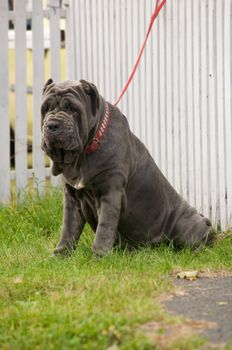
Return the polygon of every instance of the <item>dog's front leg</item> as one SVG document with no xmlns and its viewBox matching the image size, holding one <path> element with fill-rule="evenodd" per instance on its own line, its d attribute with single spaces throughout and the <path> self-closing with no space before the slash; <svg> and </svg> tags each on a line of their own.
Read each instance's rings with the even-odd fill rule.
<svg viewBox="0 0 232 350">
<path fill-rule="evenodd" d="M 69 255 L 75 248 L 80 236 L 85 224 L 85 220 L 81 210 L 80 204 L 71 192 L 69 191 L 67 185 L 64 188 L 64 196 L 63 219 L 63 223 L 62 227 L 60 240 L 54 252 L 55 255 Z"/>
<path fill-rule="evenodd" d="M 112 189 L 107 193 L 100 197 L 100 207 L 98 213 L 98 224 L 94 241 L 92 247 L 93 252 L 97 256 L 104 256 L 113 248 L 117 234 L 119 219 L 121 211 L 122 204 L 123 190 L 119 189 Z"/>
</svg>

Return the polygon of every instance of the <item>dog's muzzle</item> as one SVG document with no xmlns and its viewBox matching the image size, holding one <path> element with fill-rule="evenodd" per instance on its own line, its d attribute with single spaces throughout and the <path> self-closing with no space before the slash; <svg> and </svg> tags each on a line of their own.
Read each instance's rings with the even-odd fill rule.
<svg viewBox="0 0 232 350">
<path fill-rule="evenodd" d="M 62 125 L 60 121 L 56 120 L 49 120 L 46 124 L 47 133 L 56 134 L 54 133 L 59 132 L 59 129 L 61 129 Z"/>
<path fill-rule="evenodd" d="M 55 147 L 55 148 L 67 150 L 79 150 L 80 147 L 77 141 L 76 133 L 77 133 L 76 129 L 70 116 L 67 116 L 63 114 L 53 114 L 47 115 L 44 121 L 42 130 L 43 138 L 42 149 L 45 150 L 46 148 L 49 150 Z"/>
</svg>

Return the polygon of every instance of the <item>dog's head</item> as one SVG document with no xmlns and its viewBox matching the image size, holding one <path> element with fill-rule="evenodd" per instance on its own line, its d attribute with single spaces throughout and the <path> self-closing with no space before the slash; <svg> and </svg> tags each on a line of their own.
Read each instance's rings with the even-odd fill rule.
<svg viewBox="0 0 232 350">
<path fill-rule="evenodd" d="M 42 123 L 42 141 L 41 148 L 53 161 L 54 165 L 52 168 L 53 175 L 57 175 L 62 172 L 64 165 L 72 163 L 74 158 L 78 158 L 85 148 L 88 141 L 89 134 L 95 127 L 99 110 L 99 95 L 96 87 L 92 84 L 83 80 L 78 81 L 67 81 L 59 83 L 54 83 L 50 78 L 45 85 L 43 91 L 43 97 L 41 109 Z"/>
</svg>

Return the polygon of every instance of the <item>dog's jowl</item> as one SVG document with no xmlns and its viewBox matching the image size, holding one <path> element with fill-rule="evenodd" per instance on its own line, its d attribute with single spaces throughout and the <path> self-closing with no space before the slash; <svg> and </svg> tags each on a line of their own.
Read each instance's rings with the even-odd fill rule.
<svg viewBox="0 0 232 350">
<path fill-rule="evenodd" d="M 75 248 L 86 222 L 90 224 L 95 234 L 92 250 L 98 257 L 107 254 L 118 241 L 128 244 L 142 244 L 146 243 L 155 244 L 165 241 L 171 241 L 178 247 L 188 246 L 193 247 L 199 246 L 202 242 L 206 243 L 212 235 L 212 227 L 210 221 L 199 213 L 184 200 L 177 193 L 160 171 L 143 143 L 130 131 L 126 117 L 122 114 L 118 108 L 107 102 L 99 94 L 95 86 L 85 81 L 67 81 L 55 84 L 50 78 L 44 87 L 41 111 L 42 115 L 42 148 L 52 160 L 52 175 L 62 174 L 64 193 L 64 207 L 63 222 L 59 244 L 55 250 L 54 254 L 66 254 Z"/>
</svg>

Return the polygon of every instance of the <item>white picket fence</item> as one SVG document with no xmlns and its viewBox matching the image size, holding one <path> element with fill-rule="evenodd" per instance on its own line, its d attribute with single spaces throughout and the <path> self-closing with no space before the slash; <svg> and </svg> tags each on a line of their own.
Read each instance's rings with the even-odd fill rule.
<svg viewBox="0 0 232 350">
<path fill-rule="evenodd" d="M 50 176 L 50 168 L 45 168 L 44 155 L 41 149 L 41 119 L 40 110 L 42 91 L 45 81 L 50 77 L 45 77 L 45 49 L 50 49 L 50 74 L 56 81 L 60 80 L 61 73 L 60 50 L 61 46 L 60 29 L 60 18 L 66 19 L 66 31 L 67 59 L 68 67 L 72 67 L 72 60 L 69 54 L 69 32 L 70 30 L 68 21 L 69 11 L 68 3 L 61 8 L 61 0 L 50 0 L 46 1 L 40 0 L 32 0 L 32 10 L 28 11 L 26 4 L 26 0 L 20 0 L 14 1 L 14 11 L 8 11 L 8 0 L 0 0 L 0 27 L 1 39 L 0 62 L 0 150 L 0 203 L 7 203 L 10 201 L 12 180 L 15 180 L 17 192 L 21 191 L 27 187 L 29 178 L 33 176 L 36 180 L 39 191 L 43 191 L 45 178 Z M 9 143 L 10 139 L 9 96 L 9 49 L 15 49 L 15 82 L 14 86 L 15 94 L 15 166 L 15 170 L 10 171 L 10 164 Z M 26 50 L 33 49 L 33 85 L 32 89 L 33 101 L 33 152 L 32 169 L 28 169 L 27 143 L 28 137 L 27 122 L 28 124 L 27 97 L 27 65 Z M 32 30 L 26 30 L 26 20 L 32 20 Z M 14 23 L 14 30 L 9 30 L 9 19 Z M 46 17 L 49 21 L 49 27 L 43 24 Z M 57 178 L 51 178 L 54 185 L 58 183 Z"/>
<path fill-rule="evenodd" d="M 127 117 L 133 131 L 147 146 L 160 168 L 174 186 L 192 205 L 211 218 L 214 224 L 220 224 L 223 230 L 231 227 L 232 203 L 232 150 L 231 95 L 232 77 L 231 64 L 232 32 L 231 28 L 232 0 L 168 0 L 155 23 L 140 65 L 132 84 L 119 106 Z M 69 0 L 69 6 L 67 10 L 69 66 L 68 77 L 78 79 L 83 78 L 94 82 L 98 87 L 102 95 L 112 102 L 116 99 L 128 77 L 139 51 L 155 4 L 155 0 Z M 7 50 L 8 40 L 5 36 L 1 42 L 0 67 L 0 86 L 5 86 L 0 91 L 0 149 L 4 151 L 0 158 L 0 191 L 1 199 L 9 199 L 9 173 L 8 130 L 9 124 L 7 98 L 8 89 L 5 74 L 7 67 Z M 38 23 L 34 27 L 35 42 L 39 44 L 34 47 L 35 66 L 34 95 L 34 110 L 35 118 L 34 135 L 35 150 L 33 170 L 39 179 L 44 179 L 44 170 L 40 148 L 40 135 L 37 131 L 40 123 L 39 110 L 41 87 L 43 83 L 43 69 L 42 65 L 43 43 L 41 26 L 42 14 L 40 1 L 33 1 L 37 9 L 32 11 Z M 20 75 L 17 92 L 18 100 L 18 115 L 19 125 L 24 119 L 22 102 L 25 97 L 23 66 L 26 58 L 19 58 L 19 53 L 25 49 L 16 45 L 18 53 Z M 50 36 L 53 47 L 53 57 L 52 61 L 56 68 L 51 75 L 55 80 L 59 80 L 57 54 L 58 36 Z M 0 0 L 0 33 L 7 32 L 7 21 L 6 0 Z M 25 164 L 21 169 L 20 176 L 26 172 L 25 157 L 16 163 L 16 176 L 18 173 L 17 164 Z M 17 147 L 25 147 L 25 130 L 23 130 Z M 57 23 L 54 18 L 52 30 L 57 31 Z M 57 10 L 50 9 L 55 18 Z M 18 11 L 23 11 L 22 6 L 18 6 Z"/>
</svg>

